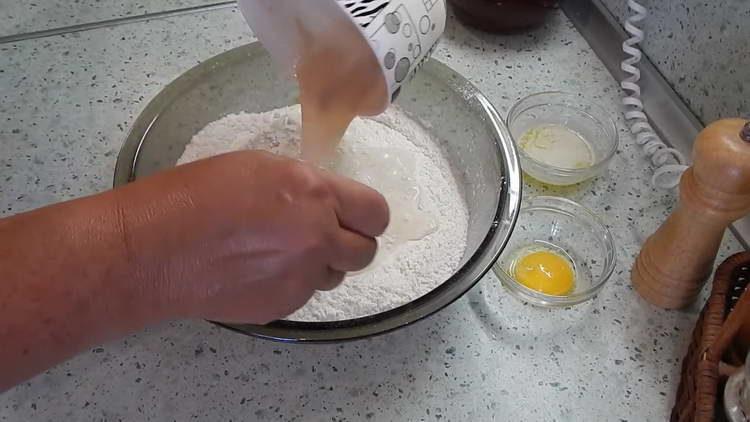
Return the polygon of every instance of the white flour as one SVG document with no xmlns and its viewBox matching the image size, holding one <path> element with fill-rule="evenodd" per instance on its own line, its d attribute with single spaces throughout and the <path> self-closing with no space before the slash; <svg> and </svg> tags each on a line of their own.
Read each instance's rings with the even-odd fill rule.
<svg viewBox="0 0 750 422">
<path fill-rule="evenodd" d="M 303 321 L 331 321 L 367 316 L 403 305 L 429 292 L 443 282 L 458 269 L 466 244 L 468 213 L 461 188 L 434 138 L 419 124 L 395 107 L 390 107 L 382 116 L 354 120 L 339 146 L 339 168 L 346 175 L 374 187 L 386 196 L 391 206 L 392 223 L 387 236 L 400 217 L 400 209 L 394 209 L 388 189 L 399 183 L 378 184 L 378 172 L 387 178 L 392 176 L 382 172 L 407 173 L 411 190 L 420 194 L 414 204 L 420 214 L 420 220 L 429 222 L 425 237 L 414 240 L 384 238 L 376 262 L 364 272 L 349 275 L 342 285 L 332 291 L 316 293 L 310 302 L 287 319 Z M 301 116 L 298 105 L 262 113 L 244 113 L 229 115 L 208 125 L 192 138 L 178 164 L 184 163 L 230 151 L 245 149 L 261 149 L 292 157 L 299 157 Z M 399 165 L 385 170 L 369 171 L 379 168 L 376 164 L 382 158 L 382 151 L 391 151 Z M 410 226 L 405 219 L 401 225 Z M 397 232 L 390 237 L 399 238 Z"/>
</svg>

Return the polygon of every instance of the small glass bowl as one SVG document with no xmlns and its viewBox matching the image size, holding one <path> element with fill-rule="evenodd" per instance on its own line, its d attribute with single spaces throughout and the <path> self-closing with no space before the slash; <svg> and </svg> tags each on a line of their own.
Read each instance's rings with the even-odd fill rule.
<svg viewBox="0 0 750 422">
<path fill-rule="evenodd" d="M 562 186 L 576 184 L 596 176 L 604 170 L 617 150 L 619 141 L 615 124 L 603 108 L 584 99 L 579 95 L 555 91 L 532 94 L 522 99 L 511 108 L 507 120 L 507 126 L 516 144 L 523 170 L 532 177 L 547 184 Z M 519 142 L 522 136 L 529 130 L 544 125 L 560 125 L 580 135 L 590 146 L 593 157 L 592 165 L 581 168 L 569 168 L 557 167 L 533 158 L 524 151 Z"/>
<path fill-rule="evenodd" d="M 589 210 L 573 201 L 564 198 L 545 196 L 540 196 L 526 201 L 520 212 L 518 221 L 509 241 L 500 258 L 493 267 L 495 273 L 507 290 L 520 299 L 535 305 L 551 307 L 571 306 L 588 300 L 598 293 L 613 273 L 616 262 L 615 247 L 611 233 L 601 220 Z M 516 281 L 512 275 L 511 269 L 520 252 L 534 246 L 554 251 L 568 259 L 573 266 L 576 277 L 574 291 L 563 296 L 548 295 L 529 288 Z"/>
</svg>

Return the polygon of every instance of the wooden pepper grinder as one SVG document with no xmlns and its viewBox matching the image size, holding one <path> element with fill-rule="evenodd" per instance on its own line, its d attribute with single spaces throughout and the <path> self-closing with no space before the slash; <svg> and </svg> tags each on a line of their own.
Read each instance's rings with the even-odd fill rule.
<svg viewBox="0 0 750 422">
<path fill-rule="evenodd" d="M 680 200 L 678 206 L 658 230 L 646 240 L 632 270 L 631 277 L 633 285 L 640 295 L 649 302 L 662 308 L 675 309 L 682 308 L 694 302 L 712 271 L 714 262 L 725 230 L 731 223 L 750 213 L 750 122 L 740 119 L 724 119 L 711 124 L 700 133 L 695 142 L 693 152 L 694 165 L 683 174 L 680 183 Z"/>
</svg>

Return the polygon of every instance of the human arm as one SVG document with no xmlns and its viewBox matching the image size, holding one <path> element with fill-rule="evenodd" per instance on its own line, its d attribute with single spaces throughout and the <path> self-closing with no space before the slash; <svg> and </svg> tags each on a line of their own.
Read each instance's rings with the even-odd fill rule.
<svg viewBox="0 0 750 422">
<path fill-rule="evenodd" d="M 239 152 L 192 163 L 109 192 L 56 205 L 0 220 L 0 391 L 95 344 L 114 339 L 160 321 L 185 318 L 203 318 L 232 322 L 264 323 L 286 316 L 304 304 L 316 290 L 330 289 L 342 281 L 345 272 L 361 269 L 372 260 L 377 246 L 373 237 L 381 234 L 388 222 L 388 209 L 382 197 L 367 187 L 298 162 L 259 152 Z"/>
</svg>

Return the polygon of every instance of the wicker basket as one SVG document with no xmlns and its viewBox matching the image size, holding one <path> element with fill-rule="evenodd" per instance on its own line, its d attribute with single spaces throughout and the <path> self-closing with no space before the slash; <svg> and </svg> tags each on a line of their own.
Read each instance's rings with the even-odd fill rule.
<svg viewBox="0 0 750 422">
<path fill-rule="evenodd" d="M 750 281 L 750 252 L 737 254 L 727 259 L 717 270 L 714 280 L 711 294 L 694 329 L 692 341 L 683 362 L 681 379 L 671 417 L 672 422 L 704 422 L 725 420 L 723 405 L 723 384 L 727 376 L 738 370 L 744 363 L 748 340 L 746 331 L 750 324 L 743 327 L 743 321 L 750 321 L 750 293 L 745 293 Z"/>
</svg>

